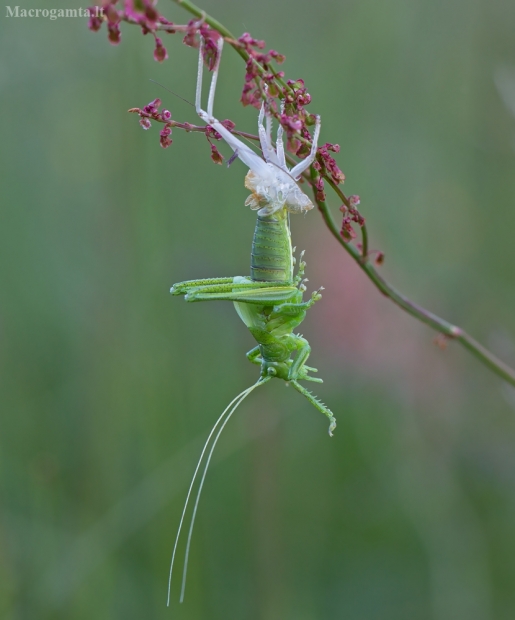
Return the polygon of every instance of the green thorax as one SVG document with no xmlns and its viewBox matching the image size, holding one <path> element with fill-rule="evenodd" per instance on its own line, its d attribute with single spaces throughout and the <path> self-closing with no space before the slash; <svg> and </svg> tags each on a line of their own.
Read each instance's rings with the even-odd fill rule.
<svg viewBox="0 0 515 620">
<path fill-rule="evenodd" d="M 251 279 L 255 281 L 278 282 L 291 282 L 293 278 L 293 266 L 291 240 L 288 222 L 288 214 L 284 208 L 272 215 L 266 216 L 258 215 L 252 244 L 251 263 Z"/>
</svg>

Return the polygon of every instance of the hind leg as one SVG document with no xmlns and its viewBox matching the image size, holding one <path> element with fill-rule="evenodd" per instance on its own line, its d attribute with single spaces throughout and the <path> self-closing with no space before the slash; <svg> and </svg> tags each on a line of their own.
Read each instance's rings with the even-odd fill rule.
<svg viewBox="0 0 515 620">
<path fill-rule="evenodd" d="M 307 340 L 300 336 L 291 334 L 291 341 L 292 349 L 297 351 L 289 369 L 288 376 L 288 380 L 306 380 L 319 383 L 323 383 L 323 380 L 319 378 L 315 378 L 308 375 L 308 371 L 317 372 L 316 369 L 306 366 L 306 362 L 311 352 L 311 348 Z"/>
</svg>

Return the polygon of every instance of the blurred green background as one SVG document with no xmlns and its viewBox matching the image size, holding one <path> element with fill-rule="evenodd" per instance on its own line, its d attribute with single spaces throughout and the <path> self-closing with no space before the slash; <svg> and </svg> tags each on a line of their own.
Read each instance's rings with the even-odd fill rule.
<svg viewBox="0 0 515 620">
<path fill-rule="evenodd" d="M 157 126 L 144 133 L 127 109 L 160 97 L 177 120 L 196 122 L 193 109 L 152 82 L 149 77 L 193 101 L 197 56 L 178 36 L 165 38 L 170 59 L 161 65 L 152 60 L 152 40 L 125 24 L 120 47 L 109 46 L 105 32 L 90 33 L 84 19 L 5 18 L 0 19 L 1 174 L 0 283 L 1 446 L 0 457 L 0 617 L 9 620 L 194 619 L 305 620 L 507 620 L 515 617 L 515 393 L 456 345 L 442 351 L 432 344 L 434 334 L 382 298 L 330 236 L 316 211 L 292 219 L 294 244 L 306 251 L 310 287 L 327 289 L 302 326 L 325 384 L 316 390 L 338 417 L 336 437 L 327 437 L 327 421 L 296 393 L 277 381 L 252 394 L 225 430 L 206 483 L 194 534 L 185 604 L 178 605 L 182 544 L 170 610 L 165 605 L 169 560 L 188 483 L 208 430 L 229 401 L 258 377 L 244 355 L 254 344 L 230 303 L 188 304 L 167 294 L 171 284 L 188 278 L 247 274 L 255 214 L 245 208 L 244 165 L 214 166 L 204 136 L 175 131 L 170 149 L 159 148 Z M 339 142 L 347 192 L 360 194 L 373 245 L 387 253 L 382 273 L 411 298 L 464 327 L 508 362 L 515 364 L 515 36 L 515 2 L 508 0 L 223 1 L 207 0 L 201 5 L 238 35 L 246 29 L 286 55 L 286 77 L 304 78 L 322 121 L 322 141 Z M 257 113 L 238 104 L 245 66 L 232 50 L 225 49 L 215 110 L 218 117 L 235 119 L 240 129 L 255 132 Z M 190 17 L 175 4 L 159 3 L 165 16 L 182 24 Z M 21 8 L 44 6 L 29 0 Z"/>
</svg>

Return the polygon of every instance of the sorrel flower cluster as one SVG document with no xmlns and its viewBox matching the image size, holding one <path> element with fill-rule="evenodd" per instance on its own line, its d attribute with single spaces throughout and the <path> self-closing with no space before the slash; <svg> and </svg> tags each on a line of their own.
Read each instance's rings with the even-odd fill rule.
<svg viewBox="0 0 515 620">
<path fill-rule="evenodd" d="M 191 20 L 187 25 L 187 30 L 182 42 L 191 47 L 198 48 L 200 43 L 200 37 L 204 39 L 203 55 L 204 61 L 210 72 L 214 70 L 218 60 L 218 40 L 222 37 L 217 31 L 210 28 L 201 21 Z"/>
<path fill-rule="evenodd" d="M 166 148 L 172 144 L 171 134 L 173 125 L 171 112 L 166 109 L 159 113 L 159 108 L 161 105 L 161 100 L 157 98 L 142 108 L 144 109 L 134 108 L 130 109 L 129 112 L 138 113 L 140 117 L 139 123 L 143 129 L 148 130 L 151 126 L 151 119 L 165 124 L 160 133 L 160 143 L 163 148 Z"/>
<path fill-rule="evenodd" d="M 155 43 L 154 52 L 155 61 L 161 62 L 168 58 L 167 51 L 163 44 L 161 38 L 155 34 L 159 31 L 171 33 L 177 32 L 174 24 L 161 15 L 156 9 L 152 0 L 101 0 L 100 6 L 103 17 L 91 16 L 88 25 L 92 31 L 100 30 L 102 23 L 106 22 L 109 42 L 117 46 L 121 40 L 120 23 L 125 22 L 140 26 L 143 34 L 151 34 L 154 38 Z"/>
<path fill-rule="evenodd" d="M 356 234 L 352 226 L 352 221 L 361 227 L 365 224 L 365 220 L 356 207 L 360 204 L 360 197 L 356 195 L 353 195 L 348 198 L 349 205 L 341 205 L 340 210 L 343 214 L 343 219 L 340 234 L 343 239 L 348 242 L 355 238 Z"/>
<path fill-rule="evenodd" d="M 311 103 L 311 98 L 302 79 L 284 81 L 284 72 L 276 69 L 275 65 L 281 65 L 285 60 L 285 56 L 272 49 L 265 51 L 265 42 L 254 38 L 247 32 L 236 39 L 225 36 L 226 41 L 238 50 L 246 59 L 246 69 L 241 99 L 242 105 L 249 105 L 259 109 L 264 101 L 269 114 L 281 124 L 286 135 L 288 152 L 302 159 L 309 153 L 311 142 L 310 128 L 314 125 L 316 117 L 305 108 Z M 204 16 L 182 25 L 173 23 L 157 11 L 157 0 L 100 0 L 101 17 L 97 17 L 99 11 L 93 11 L 89 23 L 89 28 L 97 32 L 105 21 L 109 40 L 114 45 L 121 43 L 121 22 L 139 26 L 144 35 L 150 34 L 154 39 L 154 59 L 160 63 L 169 57 L 160 35 L 182 33 L 184 44 L 198 48 L 202 36 L 204 62 L 211 72 L 218 62 L 218 43 L 222 34 L 205 22 Z M 172 144 L 172 128 L 177 127 L 190 131 L 200 131 L 204 133 L 210 145 L 212 160 L 220 165 L 224 159 L 213 142 L 222 139 L 211 126 L 200 126 L 172 121 L 172 114 L 167 110 L 159 111 L 161 101 L 156 99 L 142 108 L 133 108 L 129 111 L 140 115 L 140 126 L 149 130 L 152 120 L 165 124 L 160 133 L 160 145 L 165 149 Z M 329 182 L 334 188 L 344 182 L 345 176 L 331 153 L 339 153 L 339 146 L 328 142 L 318 148 L 316 161 L 313 166 L 317 172 L 316 180 L 312 181 L 317 201 L 326 201 L 325 182 Z M 346 242 L 356 238 L 353 223 L 363 228 L 364 222 L 356 207 L 360 198 L 351 197 L 342 208 L 343 214 L 341 236 Z M 226 119 L 223 123 L 230 131 L 234 131 L 234 123 Z M 337 193 L 344 197 L 336 188 Z"/>
<path fill-rule="evenodd" d="M 102 23 L 106 22 L 109 42 L 117 46 L 121 41 L 120 23 L 124 22 L 139 26 L 144 35 L 151 34 L 155 39 L 154 59 L 161 63 L 169 57 L 161 38 L 156 33 L 174 34 L 178 32 L 184 33 L 183 42 L 187 45 L 198 48 L 200 35 L 205 39 L 204 58 L 210 71 L 214 68 L 217 58 L 217 42 L 221 35 L 201 20 L 190 20 L 186 25 L 175 24 L 159 13 L 156 8 L 157 2 L 150 0 L 101 0 L 99 7 L 101 11 L 92 10 L 88 26 L 92 31 L 100 30 Z"/>
<path fill-rule="evenodd" d="M 165 125 L 160 132 L 160 146 L 167 149 L 172 143 L 171 135 L 173 126 L 186 130 L 188 132 L 200 132 L 204 133 L 211 147 L 211 159 L 219 165 L 225 160 L 211 140 L 223 140 L 220 135 L 211 125 L 197 126 L 186 122 L 182 123 L 172 120 L 172 116 L 170 111 L 165 109 L 160 113 L 161 100 L 158 98 L 141 108 L 132 108 L 128 110 L 131 113 L 135 113 L 139 115 L 140 119 L 139 123 L 143 129 L 148 130 L 152 124 L 152 120 Z M 235 125 L 231 120 L 227 119 L 220 122 L 230 131 L 234 131 Z"/>
<path fill-rule="evenodd" d="M 284 62 L 285 56 L 273 50 L 264 53 L 258 50 L 265 49 L 265 41 L 255 39 L 248 33 L 244 33 L 235 43 L 241 49 L 245 51 L 248 57 L 246 68 L 245 81 L 241 97 L 241 101 L 244 106 L 250 105 L 259 109 L 264 96 L 279 97 L 279 90 L 276 83 L 276 79 L 284 77 L 284 72 L 278 72 L 273 69 L 272 62 L 274 59 L 279 65 Z"/>
</svg>

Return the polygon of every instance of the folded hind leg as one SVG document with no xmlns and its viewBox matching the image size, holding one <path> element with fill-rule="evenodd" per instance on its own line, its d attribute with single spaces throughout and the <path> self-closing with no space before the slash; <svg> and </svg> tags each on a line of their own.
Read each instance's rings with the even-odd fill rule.
<svg viewBox="0 0 515 620">
<path fill-rule="evenodd" d="M 308 376 L 308 370 L 316 371 L 317 370 L 306 366 L 305 364 L 311 352 L 311 348 L 307 340 L 300 336 L 292 334 L 291 337 L 293 346 L 297 351 L 289 370 L 288 377 L 289 380 L 305 380 L 322 383 L 322 379 L 312 377 Z"/>
</svg>

